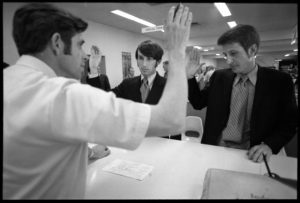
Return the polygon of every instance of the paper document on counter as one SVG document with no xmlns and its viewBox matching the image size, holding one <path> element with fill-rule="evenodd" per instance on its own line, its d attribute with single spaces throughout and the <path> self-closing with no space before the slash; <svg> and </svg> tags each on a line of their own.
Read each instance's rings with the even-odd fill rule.
<svg viewBox="0 0 300 203">
<path fill-rule="evenodd" d="M 140 163 L 129 161 L 117 159 L 115 160 L 104 167 L 103 170 L 109 172 L 116 174 L 121 175 L 139 180 L 143 180 L 153 169 L 154 167 L 152 166 Z"/>
</svg>

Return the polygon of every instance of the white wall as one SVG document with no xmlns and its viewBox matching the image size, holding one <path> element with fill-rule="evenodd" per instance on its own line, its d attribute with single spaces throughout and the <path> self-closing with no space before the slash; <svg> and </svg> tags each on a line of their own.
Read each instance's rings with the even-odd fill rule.
<svg viewBox="0 0 300 203">
<path fill-rule="evenodd" d="M 120 29 L 97 23 L 91 21 L 87 21 L 89 25 L 87 30 L 83 34 L 85 41 L 83 48 L 86 53 L 89 53 L 91 45 L 98 45 L 106 59 L 106 72 L 110 81 L 111 87 L 115 87 L 117 85 L 121 82 L 123 78 L 122 74 L 122 52 L 131 52 L 132 65 L 135 70 L 135 76 L 140 74 L 135 58 L 135 51 L 138 45 L 143 41 L 149 39 L 158 43 L 163 47 L 162 42 L 158 40 L 149 38 L 149 37 L 142 34 L 138 34 L 126 31 Z M 4 3 L 3 6 L 3 61 L 13 65 L 17 60 L 19 56 L 18 55 L 16 47 L 12 37 L 12 23 L 13 15 L 16 9 L 25 3 Z M 162 63 L 157 67 L 157 71 L 162 75 L 164 74 Z M 162 61 L 166 60 L 166 54 L 164 54 Z"/>
</svg>

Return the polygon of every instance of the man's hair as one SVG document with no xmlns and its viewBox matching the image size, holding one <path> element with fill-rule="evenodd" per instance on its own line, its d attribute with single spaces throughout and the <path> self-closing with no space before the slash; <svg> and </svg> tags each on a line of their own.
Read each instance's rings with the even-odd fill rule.
<svg viewBox="0 0 300 203">
<path fill-rule="evenodd" d="M 239 43 L 244 49 L 247 52 L 251 45 L 255 44 L 257 45 L 257 49 L 259 48 L 260 40 L 259 34 L 258 33 L 254 27 L 250 25 L 244 25 L 240 24 L 229 30 L 220 36 L 217 42 L 218 45 L 224 45 L 234 43 Z"/>
<path fill-rule="evenodd" d="M 59 33 L 65 45 L 64 54 L 71 54 L 71 38 L 76 34 L 85 31 L 88 25 L 87 23 L 69 13 L 59 9 L 52 5 L 44 3 L 32 3 L 24 6 L 20 8 L 15 12 L 13 20 L 13 37 L 17 47 L 19 55 L 28 54 L 35 54 L 40 52 L 44 50 L 49 42 L 51 38 L 54 33 Z"/>
<path fill-rule="evenodd" d="M 157 61 L 160 61 L 164 53 L 163 48 L 162 50 L 161 46 L 156 43 L 155 43 L 150 40 L 147 40 L 143 42 L 137 47 L 135 54 L 136 60 L 138 57 L 138 51 L 140 51 L 143 55 L 147 57 L 151 57 Z"/>
</svg>

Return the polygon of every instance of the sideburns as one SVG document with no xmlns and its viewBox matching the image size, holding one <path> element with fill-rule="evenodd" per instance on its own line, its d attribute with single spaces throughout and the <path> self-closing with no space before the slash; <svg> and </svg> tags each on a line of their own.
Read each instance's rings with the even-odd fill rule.
<svg viewBox="0 0 300 203">
<path fill-rule="evenodd" d="M 71 43 L 65 43 L 64 52 L 65 55 L 71 55 Z"/>
</svg>

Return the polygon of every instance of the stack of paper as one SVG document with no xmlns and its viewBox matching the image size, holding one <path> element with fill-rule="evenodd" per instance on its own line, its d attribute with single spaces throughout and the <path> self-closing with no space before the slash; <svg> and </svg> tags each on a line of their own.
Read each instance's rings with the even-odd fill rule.
<svg viewBox="0 0 300 203">
<path fill-rule="evenodd" d="M 154 167 L 152 166 L 140 163 L 129 161 L 117 159 L 112 162 L 104 167 L 103 170 L 109 172 L 116 174 L 121 175 L 139 180 L 143 180 L 153 169 Z"/>
</svg>

